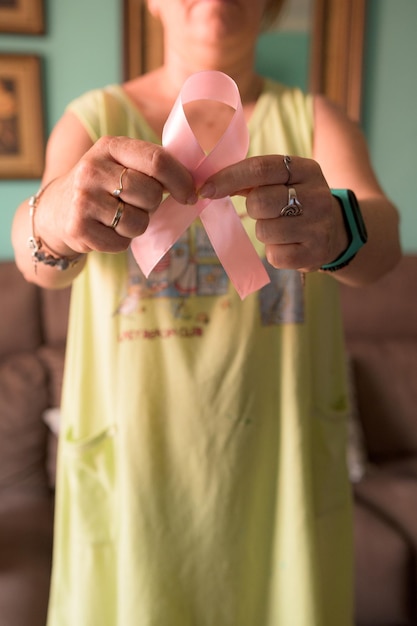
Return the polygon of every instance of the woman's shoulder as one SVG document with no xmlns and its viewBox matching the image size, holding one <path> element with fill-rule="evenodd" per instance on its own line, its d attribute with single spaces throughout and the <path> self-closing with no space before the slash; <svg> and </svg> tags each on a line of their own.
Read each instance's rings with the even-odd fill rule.
<svg viewBox="0 0 417 626">
<path fill-rule="evenodd" d="M 96 106 L 109 98 L 118 99 L 123 91 L 123 85 L 118 83 L 112 83 L 102 86 L 93 88 L 75 96 L 68 104 L 66 108 L 72 108 L 80 106 Z"/>
<path fill-rule="evenodd" d="M 103 135 L 142 135 L 143 127 L 145 123 L 135 102 L 130 98 L 123 85 L 114 83 L 100 88 L 89 90 L 71 101 L 67 106 L 66 110 L 75 114 L 82 123 L 86 127 L 91 138 L 95 141 Z"/>
</svg>

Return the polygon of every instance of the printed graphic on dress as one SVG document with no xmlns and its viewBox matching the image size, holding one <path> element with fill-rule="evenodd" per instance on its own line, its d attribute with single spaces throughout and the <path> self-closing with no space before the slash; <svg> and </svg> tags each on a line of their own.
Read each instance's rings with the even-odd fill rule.
<svg viewBox="0 0 417 626">
<path fill-rule="evenodd" d="M 146 299 L 164 298 L 172 302 L 171 311 L 174 319 L 191 319 L 187 304 L 189 297 L 226 296 L 229 290 L 229 279 L 218 259 L 203 226 L 197 223 L 183 235 L 161 260 L 147 279 L 137 264 L 130 249 L 128 253 L 128 282 L 127 291 L 115 314 L 130 316 L 146 309 Z M 263 260 L 271 281 L 255 295 L 259 302 L 261 322 L 264 326 L 292 323 L 302 323 L 304 319 L 303 290 L 299 273 L 293 270 L 277 270 Z M 208 323 L 208 313 L 202 322 Z"/>
<path fill-rule="evenodd" d="M 201 225 L 196 225 L 194 229 L 189 229 L 174 245 L 161 260 L 147 279 L 137 264 L 130 250 L 128 254 L 128 284 L 127 293 L 119 307 L 117 313 L 127 315 L 139 310 L 141 301 L 148 298 L 168 298 L 173 299 L 186 298 L 191 295 L 202 296 L 220 296 L 227 293 L 229 284 L 228 278 L 216 255 L 205 231 Z"/>
<path fill-rule="evenodd" d="M 304 320 L 304 290 L 300 274 L 297 270 L 274 269 L 265 259 L 264 264 L 270 278 L 271 282 L 259 291 L 260 309 L 262 325 L 267 326 L 294 323 L 302 323 Z"/>
</svg>

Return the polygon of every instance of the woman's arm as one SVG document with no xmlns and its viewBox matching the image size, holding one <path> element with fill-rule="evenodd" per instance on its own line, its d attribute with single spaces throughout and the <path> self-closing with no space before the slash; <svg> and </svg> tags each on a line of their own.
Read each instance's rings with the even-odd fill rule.
<svg viewBox="0 0 417 626">
<path fill-rule="evenodd" d="M 282 154 L 252 157 L 225 168 L 210 178 L 200 190 L 202 197 L 215 198 L 238 194 L 246 196 L 247 213 L 256 221 L 256 236 L 265 245 L 266 257 L 273 267 L 287 269 L 296 269 L 302 272 L 320 271 L 321 267 L 335 261 L 347 249 L 349 241 L 340 204 L 331 193 L 330 188 L 351 189 L 358 198 L 368 232 L 368 241 L 347 266 L 331 273 L 336 279 L 354 285 L 364 285 L 375 280 L 395 266 L 401 255 L 398 231 L 398 212 L 381 190 L 371 166 L 365 140 L 357 125 L 347 119 L 344 114 L 322 97 L 315 97 L 315 126 L 314 159 L 291 156 L 290 176 Z M 289 187 L 293 187 L 302 208 L 302 215 L 282 216 L 282 209 L 289 203 Z"/>
<path fill-rule="evenodd" d="M 335 278 L 352 285 L 372 282 L 394 267 L 401 257 L 398 228 L 399 222 L 398 212 L 393 204 L 386 196 L 381 188 L 371 165 L 367 144 L 358 125 L 346 118 L 339 108 L 323 97 L 315 96 L 315 124 L 314 157 L 320 165 L 326 180 L 331 188 L 347 188 L 353 190 L 358 200 L 368 233 L 368 242 L 360 250 L 348 266 L 333 273 Z"/>
<path fill-rule="evenodd" d="M 65 178 L 85 153 L 92 147 L 93 143 L 84 128 L 73 113 L 66 113 L 56 125 L 49 139 L 47 146 L 45 168 L 41 184 L 43 188 L 49 183 L 51 183 L 40 199 L 39 204 L 58 207 L 68 201 L 64 188 Z M 28 242 L 32 234 L 32 221 L 30 216 L 28 199 L 19 206 L 16 212 L 12 227 L 12 242 L 14 250 L 16 263 L 26 280 L 48 288 L 61 288 L 69 285 L 80 272 L 85 264 L 85 259 L 81 259 L 76 265 L 64 271 L 60 271 L 40 263 L 36 267 L 36 272 Z M 56 237 L 51 232 L 49 241 L 47 233 L 54 228 L 52 222 L 45 235 L 37 220 L 44 211 L 37 209 L 35 217 L 37 234 L 41 234 L 53 248 L 53 241 L 57 247 L 53 249 L 58 251 L 64 256 L 75 256 L 76 251 L 55 241 Z M 50 216 L 55 213 L 51 209 Z"/>
<path fill-rule="evenodd" d="M 145 231 L 149 221 L 149 216 L 159 205 L 165 191 L 182 203 L 194 203 L 197 199 L 192 176 L 179 161 L 158 145 L 126 137 L 101 137 L 94 145 L 75 114 L 67 112 L 54 130 L 48 143 L 46 157 L 46 166 L 42 184 L 47 186 L 37 202 L 35 218 L 35 234 L 44 244 L 45 252 L 53 252 L 53 256 L 73 257 L 80 254 L 85 255 L 94 250 L 103 252 L 116 253 L 127 249 L 132 239 Z M 12 239 L 17 264 L 27 280 L 48 288 L 58 288 L 66 286 L 79 274 L 85 263 L 85 256 L 73 267 L 62 272 L 38 261 L 36 271 L 28 244 L 32 231 L 29 205 L 26 201 L 17 210 L 12 229 Z M 121 174 L 126 169 L 123 178 L 123 191 L 120 198 L 123 202 L 123 214 L 117 226 L 112 227 L 112 222 L 119 206 L 119 199 L 111 194 L 118 186 Z"/>
</svg>

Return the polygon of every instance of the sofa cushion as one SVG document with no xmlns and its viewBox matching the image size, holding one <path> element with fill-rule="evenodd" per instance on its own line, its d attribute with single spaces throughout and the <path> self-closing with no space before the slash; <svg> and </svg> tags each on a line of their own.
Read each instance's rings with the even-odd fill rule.
<svg viewBox="0 0 417 626">
<path fill-rule="evenodd" d="M 49 496 L 29 493 L 21 494 L 10 493 L 8 498 L 0 498 L 0 623 L 5 626 L 45 626 L 48 602 L 52 556 L 53 518 L 53 502 Z"/>
<path fill-rule="evenodd" d="M 411 547 L 400 533 L 376 511 L 361 502 L 357 502 L 355 509 L 355 626 L 410 626 L 415 623 L 413 619 L 413 599 L 414 591 L 412 582 L 415 574 Z"/>
<path fill-rule="evenodd" d="M 40 291 L 36 286 L 25 281 L 13 262 L 1 262 L 0 267 L 0 291 L 2 295 L 2 322 L 0 326 L 0 358 L 21 351 L 29 351 L 36 348 L 42 342 L 41 321 L 39 306 Z"/>
<path fill-rule="evenodd" d="M 48 405 L 47 379 L 45 370 L 41 362 L 33 353 L 21 353 L 10 357 L 0 363 L 0 489 L 3 494 L 13 487 L 13 490 L 26 489 L 43 491 L 47 489 L 47 479 L 45 466 L 47 435 L 47 428 L 42 419 L 42 413 Z"/>
<path fill-rule="evenodd" d="M 355 485 L 354 489 L 356 498 L 376 511 L 402 534 L 412 545 L 417 546 L 417 525 L 416 521 L 417 503 L 417 454 L 415 457 L 403 458 L 396 462 L 386 463 L 378 467 L 373 466 L 361 482 Z"/>
<path fill-rule="evenodd" d="M 403 257 L 397 266 L 393 270 L 378 281 L 363 288 L 355 288 L 341 284 L 341 297 L 347 339 L 366 338 L 377 341 L 388 338 L 401 338 L 406 341 L 411 338 L 417 339 L 417 325 L 416 321 L 417 301 L 417 255 L 408 255 Z"/>
<path fill-rule="evenodd" d="M 374 341 L 363 339 L 350 340 L 349 349 L 353 359 L 354 373 L 357 404 L 360 408 L 360 415 L 369 458 L 373 462 L 385 461 L 407 455 L 417 454 L 417 437 L 416 418 L 417 396 L 417 339 L 411 338 L 407 341 L 393 339 Z"/>
</svg>

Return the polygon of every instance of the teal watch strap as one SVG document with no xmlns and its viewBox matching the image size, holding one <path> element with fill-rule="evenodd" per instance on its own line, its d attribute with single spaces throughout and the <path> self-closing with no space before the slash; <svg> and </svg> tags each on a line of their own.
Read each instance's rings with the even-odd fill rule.
<svg viewBox="0 0 417 626">
<path fill-rule="evenodd" d="M 348 265 L 355 256 L 358 251 L 367 241 L 367 232 L 356 196 L 351 190 L 345 189 L 331 189 L 332 195 L 337 198 L 341 207 L 343 214 L 346 229 L 349 239 L 349 244 L 345 251 L 337 258 L 332 262 L 321 267 L 322 270 L 331 271 L 336 271 Z"/>
</svg>

